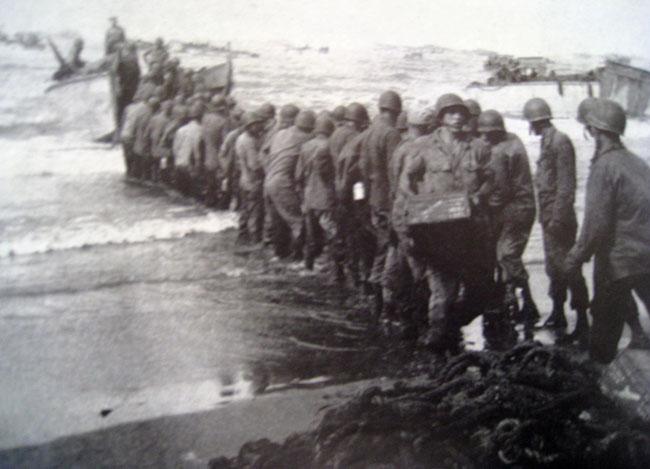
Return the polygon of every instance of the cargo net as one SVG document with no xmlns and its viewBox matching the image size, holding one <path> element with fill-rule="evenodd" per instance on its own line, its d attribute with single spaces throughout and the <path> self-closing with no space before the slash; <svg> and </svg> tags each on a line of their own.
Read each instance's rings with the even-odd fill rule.
<svg viewBox="0 0 650 469">
<path fill-rule="evenodd" d="M 533 343 L 524 343 L 507 352 L 466 352 L 434 367 L 428 377 L 406 384 L 398 382 L 389 389 L 371 387 L 346 403 L 327 410 L 317 427 L 311 431 L 290 436 L 282 445 L 265 439 L 245 444 L 235 459 L 217 458 L 210 462 L 211 469 L 240 468 L 462 468 L 535 467 L 650 468 L 650 423 L 626 413 L 600 391 L 597 373 L 590 365 L 576 362 L 566 351 Z"/>
</svg>

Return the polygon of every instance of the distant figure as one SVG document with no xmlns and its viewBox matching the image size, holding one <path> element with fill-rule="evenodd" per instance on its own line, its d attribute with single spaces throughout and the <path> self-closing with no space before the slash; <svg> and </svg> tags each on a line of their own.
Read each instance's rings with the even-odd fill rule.
<svg viewBox="0 0 650 469">
<path fill-rule="evenodd" d="M 138 88 L 140 77 L 140 70 L 136 47 L 134 43 L 125 43 L 116 51 L 111 72 L 111 87 L 113 95 L 116 127 L 119 130 L 122 126 L 124 110 L 133 100 L 135 94 Z"/>
<path fill-rule="evenodd" d="M 109 18 L 110 26 L 105 35 L 105 55 L 109 55 L 114 53 L 118 51 L 124 42 L 126 42 L 126 37 L 124 29 L 118 24 L 116 17 L 113 16 Z"/>
<path fill-rule="evenodd" d="M 81 38 L 77 38 L 73 43 L 67 60 L 63 59 L 57 47 L 50 40 L 50 45 L 59 63 L 59 69 L 53 74 L 52 79 L 55 80 L 63 80 L 79 72 L 85 66 L 85 62 L 81 58 L 81 54 L 83 50 L 84 44 L 83 40 Z"/>
<path fill-rule="evenodd" d="M 169 54 L 162 38 L 157 38 L 155 42 L 153 47 L 144 53 L 143 57 L 146 64 L 150 68 L 155 64 L 160 64 L 158 65 L 163 66 L 169 58 Z"/>
</svg>

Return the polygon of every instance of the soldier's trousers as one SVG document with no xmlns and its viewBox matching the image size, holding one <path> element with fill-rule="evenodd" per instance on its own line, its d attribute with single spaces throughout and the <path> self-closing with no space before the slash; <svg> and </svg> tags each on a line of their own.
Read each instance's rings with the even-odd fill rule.
<svg viewBox="0 0 650 469">
<path fill-rule="evenodd" d="M 528 273 L 523 263 L 522 258 L 525 249 L 528 242 L 531 230 L 534 223 L 535 211 L 533 209 L 526 211 L 519 211 L 511 213 L 502 213 L 501 219 L 497 226 L 496 241 L 496 260 L 501 271 L 501 280 L 506 283 L 514 283 L 519 285 L 528 279 Z"/>
<path fill-rule="evenodd" d="M 189 168 L 184 166 L 176 166 L 174 170 L 174 185 L 177 190 L 182 194 L 186 196 L 191 196 L 193 193 L 193 180 Z"/>
<path fill-rule="evenodd" d="M 303 231 L 303 216 L 298 195 L 291 187 L 268 187 L 267 194 L 270 202 L 269 207 L 272 223 L 271 223 L 276 253 L 281 256 L 286 254 L 286 246 L 288 240 L 289 250 L 296 256 L 301 256 L 304 238 Z M 288 233 L 290 240 L 285 239 Z"/>
<path fill-rule="evenodd" d="M 371 271 L 374 258 L 375 248 L 375 241 L 370 223 L 370 217 L 369 208 L 365 202 L 359 201 L 339 205 L 339 234 L 340 244 L 345 248 L 345 265 L 356 283 L 368 281 Z"/>
<path fill-rule="evenodd" d="M 305 251 L 306 258 L 313 261 L 322 252 L 324 247 L 327 247 L 328 253 L 331 260 L 336 266 L 341 266 L 345 255 L 343 247 L 339 236 L 338 224 L 335 218 L 333 210 L 321 210 L 309 209 L 305 215 L 306 250 Z"/>
<path fill-rule="evenodd" d="M 262 225 L 264 217 L 264 213 L 263 194 L 261 188 L 254 190 L 241 190 L 242 204 L 239 215 L 239 236 L 241 240 L 249 240 L 254 243 L 259 243 L 262 238 Z"/>
<path fill-rule="evenodd" d="M 610 363 L 616 356 L 617 348 L 626 319 L 635 305 L 630 303 L 631 292 L 633 291 L 637 294 L 644 304 L 647 312 L 650 312 L 650 274 L 643 274 L 611 282 L 595 282 L 594 297 L 591 306 L 591 312 L 593 320 L 590 338 L 590 355 L 592 359 L 601 363 Z"/>
<path fill-rule="evenodd" d="M 125 171 L 127 176 L 133 176 L 134 172 L 134 159 L 135 157 L 133 151 L 133 147 L 132 143 L 128 142 L 123 142 L 122 145 L 125 164 Z"/>
<path fill-rule="evenodd" d="M 585 280 L 581 272 L 568 279 L 564 273 L 564 262 L 576 239 L 577 226 L 573 225 L 574 226 L 566 227 L 559 233 L 551 233 L 547 229 L 543 229 L 543 240 L 545 255 L 545 268 L 550 281 L 549 290 L 549 295 L 555 304 L 564 304 L 567 299 L 567 290 L 571 291 L 571 308 L 575 310 L 586 310 L 589 306 L 588 292 Z"/>
<path fill-rule="evenodd" d="M 370 283 L 379 285 L 381 284 L 389 246 L 391 234 L 390 216 L 388 211 L 379 209 L 371 208 L 371 223 L 376 243 L 375 246 L 375 256 L 373 262 L 369 281 Z"/>
</svg>

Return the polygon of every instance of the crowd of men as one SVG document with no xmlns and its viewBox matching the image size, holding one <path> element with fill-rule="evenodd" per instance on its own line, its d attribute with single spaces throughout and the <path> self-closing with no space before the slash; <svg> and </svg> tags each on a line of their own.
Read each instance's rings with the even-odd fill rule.
<svg viewBox="0 0 650 469">
<path fill-rule="evenodd" d="M 571 139 L 554 126 L 550 106 L 539 97 L 526 102 L 523 111 L 533 133 L 540 137 L 540 152 L 534 177 L 522 140 L 505 128 L 503 116 L 496 110 L 481 111 L 479 103 L 449 93 L 438 98 L 435 108 L 405 113 L 399 93 L 389 90 L 379 95 L 376 117 L 371 121 L 368 108 L 357 102 L 318 112 L 288 104 L 278 107 L 271 103 L 243 112 L 235 100 L 220 91 L 204 89 L 167 53 L 161 41 L 147 55 L 149 70 L 134 86 L 133 102 L 127 105 L 119 119 L 128 177 L 166 183 L 212 207 L 239 210 L 238 249 L 271 249 L 276 259 L 311 271 L 319 257 L 334 283 L 353 285 L 372 299 L 374 315 L 386 331 L 438 352 L 454 351 L 460 345 L 460 328 L 482 314 L 487 344 L 511 344 L 516 341 L 515 324 L 522 323 L 529 338 L 539 318 L 522 258 L 536 215 L 542 227 L 546 265 L 553 310 L 542 326 L 556 329 L 559 342 L 589 348 L 592 358 L 605 363 L 613 360 L 625 322 L 632 328 L 632 347 L 649 348 L 650 343 L 640 324 L 632 290 L 650 307 L 650 168 L 642 159 L 626 150 L 620 139 L 626 123 L 624 110 L 615 102 L 588 97 L 578 109 L 578 118 L 596 144 L 586 192 L 586 209 L 580 237 L 574 205 L 576 186 L 576 158 Z M 580 266 L 595 255 L 593 301 L 589 296 Z M 568 335 L 565 308 L 568 291 L 577 317 L 575 330 Z M 131 50 L 118 41 L 113 47 Z"/>
</svg>

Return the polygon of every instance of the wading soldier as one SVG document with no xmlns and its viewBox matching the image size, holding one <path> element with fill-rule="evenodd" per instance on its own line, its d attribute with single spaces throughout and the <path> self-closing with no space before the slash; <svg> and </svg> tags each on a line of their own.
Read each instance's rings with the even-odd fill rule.
<svg viewBox="0 0 650 469">
<path fill-rule="evenodd" d="M 521 311 L 521 318 L 530 328 L 540 318 L 530 290 L 527 272 L 521 259 L 529 238 L 536 214 L 534 192 L 529 162 L 526 150 L 520 139 L 515 135 L 506 131 L 503 118 L 496 110 L 488 110 L 480 114 L 477 121 L 477 130 L 491 149 L 490 166 L 494 175 L 495 190 L 490 198 L 491 215 L 496 245 L 496 259 L 499 270 L 499 276 L 505 287 L 505 303 L 513 319 L 519 319 L 519 308 L 516 292 L 517 287 L 522 289 L 523 303 Z"/>
<path fill-rule="evenodd" d="M 371 210 L 371 222 L 376 242 L 376 248 L 371 275 L 369 280 L 375 300 L 374 312 L 377 317 L 381 315 L 383 304 L 381 281 L 390 239 L 390 212 L 391 208 L 389 174 L 389 165 L 394 152 L 401 140 L 400 132 L 395 128 L 398 115 L 402 110 L 402 99 L 396 92 L 389 90 L 381 94 L 378 104 L 379 114 L 367 131 L 361 143 L 359 168 L 361 173 L 367 200 Z"/>
<path fill-rule="evenodd" d="M 531 131 L 536 135 L 541 137 L 540 150 L 535 181 L 539 203 L 539 218 L 542 228 L 545 256 L 546 271 L 550 281 L 549 293 L 553 303 L 553 310 L 543 325 L 564 331 L 567 324 L 564 309 L 564 304 L 567 298 L 567 289 L 571 290 L 571 307 L 577 311 L 578 316 L 585 315 L 589 305 L 588 294 L 585 281 L 581 273 L 577 272 L 571 278 L 567 278 L 563 270 L 563 265 L 569 250 L 575 242 L 577 223 L 574 205 L 576 186 L 576 160 L 573 144 L 567 135 L 557 130 L 551 122 L 552 116 L 550 107 L 543 99 L 534 98 L 525 103 L 523 114 L 529 123 Z"/>
<path fill-rule="evenodd" d="M 625 130 L 626 118 L 622 107 L 611 100 L 599 100 L 596 105 L 585 117 L 588 131 L 595 138 L 596 152 L 590 168 L 585 197 L 585 213 L 579 240 L 569 253 L 565 266 L 565 271 L 569 278 L 580 274 L 580 266 L 594 256 L 594 296 L 591 309 L 593 320 L 590 338 L 590 356 L 600 363 L 610 363 L 615 357 L 623 326 L 630 313 L 630 294 L 632 290 L 640 297 L 646 308 L 650 312 L 650 217 L 648 213 L 650 205 L 650 167 L 640 158 L 626 149 L 620 140 Z"/>
</svg>

